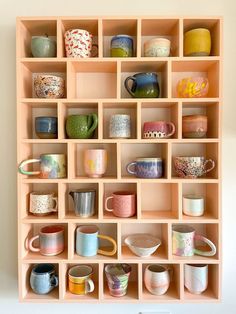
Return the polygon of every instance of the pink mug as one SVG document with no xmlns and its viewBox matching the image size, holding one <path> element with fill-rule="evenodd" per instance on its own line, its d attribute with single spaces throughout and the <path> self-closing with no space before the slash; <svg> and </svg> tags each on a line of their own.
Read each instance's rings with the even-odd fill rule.
<svg viewBox="0 0 236 314">
<path fill-rule="evenodd" d="M 105 201 L 105 210 L 109 212 L 113 212 L 114 215 L 118 217 L 125 218 L 130 217 L 135 215 L 136 211 L 136 196 L 134 193 L 127 191 L 117 191 L 119 192 L 114 192 L 113 191 L 112 196 L 107 197 Z M 112 208 L 108 208 L 108 201 L 112 199 Z"/>
<path fill-rule="evenodd" d="M 172 122 L 160 121 L 152 121 L 148 122 L 145 122 L 143 128 L 143 138 L 167 138 L 172 136 L 175 132 L 175 126 Z"/>
<path fill-rule="evenodd" d="M 96 178 L 102 177 L 102 175 L 106 172 L 107 164 L 107 150 L 103 149 L 88 149 L 85 151 L 84 158 L 84 169 L 86 173 L 89 177 Z"/>
</svg>

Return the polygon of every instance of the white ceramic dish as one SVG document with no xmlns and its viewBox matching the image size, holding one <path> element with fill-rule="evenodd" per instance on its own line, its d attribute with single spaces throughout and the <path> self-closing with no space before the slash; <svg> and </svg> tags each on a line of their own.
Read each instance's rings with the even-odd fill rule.
<svg viewBox="0 0 236 314">
<path fill-rule="evenodd" d="M 149 234 L 145 234 L 139 233 L 141 234 L 134 234 L 129 236 L 125 238 L 124 242 L 134 254 L 140 257 L 147 257 L 154 253 L 161 244 L 161 240 Z"/>
</svg>

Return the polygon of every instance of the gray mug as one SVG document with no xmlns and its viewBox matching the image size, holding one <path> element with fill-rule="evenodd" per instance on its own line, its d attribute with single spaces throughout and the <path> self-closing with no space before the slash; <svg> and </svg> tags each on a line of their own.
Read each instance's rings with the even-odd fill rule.
<svg viewBox="0 0 236 314">
<path fill-rule="evenodd" d="M 79 189 L 77 190 L 73 190 L 68 193 L 72 197 L 74 205 L 75 215 L 81 217 L 85 218 L 93 216 L 95 213 L 95 202 L 96 190 Z"/>
</svg>

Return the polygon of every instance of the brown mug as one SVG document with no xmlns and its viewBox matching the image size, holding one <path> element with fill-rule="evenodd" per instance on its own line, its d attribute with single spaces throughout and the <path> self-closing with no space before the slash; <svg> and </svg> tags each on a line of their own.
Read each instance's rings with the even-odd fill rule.
<svg viewBox="0 0 236 314">
<path fill-rule="evenodd" d="M 182 133 L 184 138 L 201 138 L 206 137 L 207 131 L 207 116 L 203 115 L 188 115 L 182 117 Z"/>
</svg>

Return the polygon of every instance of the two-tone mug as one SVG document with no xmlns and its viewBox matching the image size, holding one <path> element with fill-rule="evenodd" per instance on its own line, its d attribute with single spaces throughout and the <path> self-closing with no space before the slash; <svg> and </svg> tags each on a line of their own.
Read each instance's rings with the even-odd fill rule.
<svg viewBox="0 0 236 314">
<path fill-rule="evenodd" d="M 200 294 L 206 290 L 208 286 L 208 265 L 204 264 L 185 264 L 184 267 L 184 284 L 187 289 L 188 289 L 190 293 L 195 294 Z"/>
<path fill-rule="evenodd" d="M 93 292 L 95 287 L 92 278 L 93 273 L 93 269 L 91 266 L 87 265 L 78 265 L 70 268 L 68 272 L 68 281 L 69 291 L 74 294 L 79 295 L 85 295 L 89 293 Z"/>
<path fill-rule="evenodd" d="M 52 264 L 38 264 L 33 267 L 33 268 L 30 275 L 30 285 L 35 294 L 43 295 L 47 294 L 51 291 L 56 287 L 58 286 L 58 277 L 56 274 L 55 266 Z"/>
<path fill-rule="evenodd" d="M 151 294 L 160 296 L 161 295 L 165 294 L 169 288 L 170 283 L 172 275 L 172 269 L 158 264 L 151 264 L 146 267 L 144 274 L 144 282 L 147 289 Z"/>
<path fill-rule="evenodd" d="M 188 216 L 199 217 L 197 216 L 202 216 L 204 213 L 204 197 L 195 195 L 184 195 L 183 198 L 183 213 Z"/>
<path fill-rule="evenodd" d="M 158 178 L 162 177 L 163 173 L 163 163 L 161 158 L 156 158 L 152 157 L 150 158 L 138 158 L 133 162 L 129 163 L 126 167 L 127 172 L 136 176 L 136 177 L 143 178 Z M 131 169 L 131 167 L 134 167 L 134 170 Z"/>
<path fill-rule="evenodd" d="M 109 212 L 111 212 L 116 216 L 125 218 L 134 216 L 136 212 L 136 194 L 128 191 L 119 191 L 117 192 L 113 192 L 111 196 L 107 197 L 105 201 L 105 210 Z M 112 204 L 112 208 L 109 208 L 108 205 L 109 200 L 111 200 Z"/>
<path fill-rule="evenodd" d="M 133 55 L 133 39 L 131 36 L 125 35 L 117 35 L 111 38 L 111 57 L 132 57 Z"/>
<path fill-rule="evenodd" d="M 148 122 L 144 122 L 143 131 L 143 138 L 167 138 L 172 136 L 175 132 L 175 126 L 172 122 L 160 121 L 152 121 Z"/>
<path fill-rule="evenodd" d="M 47 215 L 54 212 L 57 212 L 58 208 L 58 199 L 59 198 L 55 197 L 54 193 L 38 192 L 31 192 L 30 195 L 30 205 L 29 212 L 35 215 L 40 216 Z"/>
<path fill-rule="evenodd" d="M 207 131 L 208 117 L 205 115 L 187 115 L 182 117 L 182 134 L 184 138 L 201 138 L 206 137 Z"/>
</svg>

